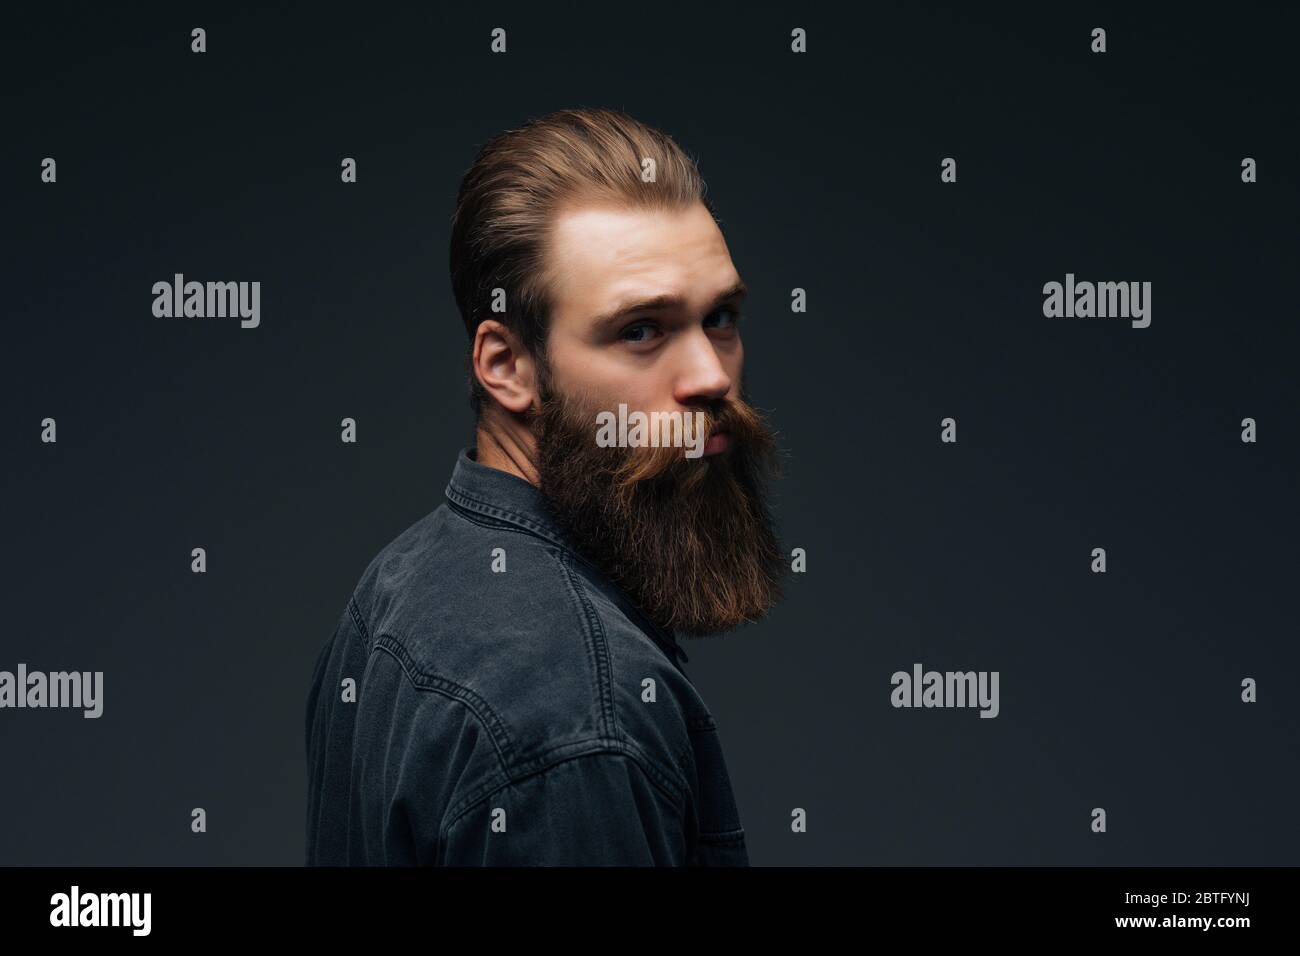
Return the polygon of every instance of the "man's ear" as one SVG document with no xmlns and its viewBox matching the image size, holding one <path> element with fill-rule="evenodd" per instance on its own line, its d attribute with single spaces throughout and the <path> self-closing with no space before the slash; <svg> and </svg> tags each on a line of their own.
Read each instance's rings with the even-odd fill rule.
<svg viewBox="0 0 1300 956">
<path fill-rule="evenodd" d="M 534 363 L 517 336 L 508 328 L 496 320 L 483 320 L 477 328 L 472 355 L 472 371 L 488 394 L 507 410 L 521 415 L 537 402 L 535 367 Z"/>
</svg>

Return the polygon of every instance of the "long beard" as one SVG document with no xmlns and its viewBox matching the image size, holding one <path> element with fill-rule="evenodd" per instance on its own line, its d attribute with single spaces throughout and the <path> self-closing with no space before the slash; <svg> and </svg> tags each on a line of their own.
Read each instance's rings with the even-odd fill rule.
<svg viewBox="0 0 1300 956">
<path fill-rule="evenodd" d="M 743 397 L 737 402 L 721 400 L 704 409 L 704 436 L 717 427 L 730 432 L 730 448 L 719 454 L 688 459 L 682 447 L 600 447 L 596 441 L 598 408 L 545 392 L 535 420 L 540 488 L 574 547 L 626 591 L 641 610 L 663 629 L 693 636 L 717 633 L 762 618 L 780 598 L 784 559 L 775 537 L 764 481 L 779 474 L 775 439 L 758 412 Z"/>
</svg>

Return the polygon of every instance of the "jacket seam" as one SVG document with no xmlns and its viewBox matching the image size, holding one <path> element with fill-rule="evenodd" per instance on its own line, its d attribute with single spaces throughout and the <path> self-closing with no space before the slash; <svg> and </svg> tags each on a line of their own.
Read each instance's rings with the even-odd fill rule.
<svg viewBox="0 0 1300 956">
<path fill-rule="evenodd" d="M 371 645 L 369 631 L 364 621 L 364 617 L 361 613 L 354 593 L 348 600 L 348 610 L 357 632 L 358 637 L 366 651 L 369 652 Z"/>
<path fill-rule="evenodd" d="M 625 757 L 633 763 L 659 791 L 669 798 L 675 811 L 682 814 L 684 808 L 685 786 L 672 780 L 635 748 L 629 744 L 607 738 L 591 738 L 556 748 L 564 753 L 557 759 L 549 759 L 556 750 L 523 765 L 523 769 L 482 787 L 477 795 L 468 795 L 454 811 L 445 815 L 439 830 L 439 844 L 445 846 L 447 834 L 467 814 L 500 791 L 545 773 L 562 764 L 592 756 L 608 755 Z"/>
<path fill-rule="evenodd" d="M 584 636 L 584 641 L 595 680 L 595 690 L 600 702 L 601 734 L 620 740 L 626 739 L 622 729 L 618 724 L 614 706 L 612 690 L 613 684 L 612 662 L 603 625 L 575 576 L 567 552 L 555 549 L 549 552 L 556 561 L 570 597 L 575 601 Z"/>
<path fill-rule="evenodd" d="M 484 515 L 452 503 L 452 512 L 458 517 L 479 527 L 505 531 L 539 539 L 550 544 L 555 544 L 549 538 L 529 528 L 519 526 L 516 522 L 505 518 Z"/>
<path fill-rule="evenodd" d="M 558 531 L 551 526 L 537 521 L 520 512 L 503 508 L 457 486 L 449 483 L 445 492 L 449 500 L 462 511 L 476 511 L 494 518 L 518 524 L 535 534 L 555 544 L 560 544 Z"/>
<path fill-rule="evenodd" d="M 689 733 L 697 733 L 717 730 L 716 720 L 710 712 L 705 712 L 687 718 L 687 725 Z"/>
<path fill-rule="evenodd" d="M 503 722 L 486 700 L 471 690 L 446 678 L 423 670 L 417 666 L 405 644 L 396 636 L 381 633 L 373 643 L 373 652 L 384 651 L 397 661 L 406 679 L 418 690 L 436 693 L 462 703 L 482 726 L 491 740 L 500 761 L 506 763 L 513 758 L 513 748 Z"/>
</svg>

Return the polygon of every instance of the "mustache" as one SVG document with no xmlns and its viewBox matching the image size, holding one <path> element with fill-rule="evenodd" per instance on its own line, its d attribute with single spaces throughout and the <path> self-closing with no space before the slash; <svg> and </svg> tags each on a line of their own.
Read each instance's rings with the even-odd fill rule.
<svg viewBox="0 0 1300 956">
<path fill-rule="evenodd" d="M 776 478 L 779 474 L 779 463 L 776 457 L 775 433 L 769 428 L 761 412 L 744 400 L 720 399 L 703 408 L 692 408 L 688 414 L 700 413 L 703 435 L 708 437 L 718 432 L 728 433 L 731 447 L 716 457 L 721 460 L 731 455 L 764 466 Z M 614 489 L 625 490 L 644 482 L 671 481 L 682 491 L 688 492 L 703 481 L 715 463 L 707 457 L 687 459 L 682 448 L 665 445 L 645 446 L 622 450 L 627 452 L 611 474 Z"/>
</svg>

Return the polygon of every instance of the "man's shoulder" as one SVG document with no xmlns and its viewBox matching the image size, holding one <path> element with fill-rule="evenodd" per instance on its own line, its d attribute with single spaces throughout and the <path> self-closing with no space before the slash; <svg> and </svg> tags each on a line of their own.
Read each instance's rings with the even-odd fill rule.
<svg viewBox="0 0 1300 956">
<path fill-rule="evenodd" d="M 625 614 L 572 553 L 509 523 L 477 522 L 444 504 L 410 526 L 382 549 L 365 569 L 351 602 L 362 622 L 371 654 L 387 654 L 398 666 L 373 669 L 430 696 L 417 713 L 427 716 L 440 733 L 473 724 L 472 736 L 481 748 L 491 747 L 497 784 L 588 753 L 612 752 L 633 758 L 666 789 L 683 789 L 689 776 L 690 732 L 711 718 L 693 686 L 657 643 Z"/>
</svg>

